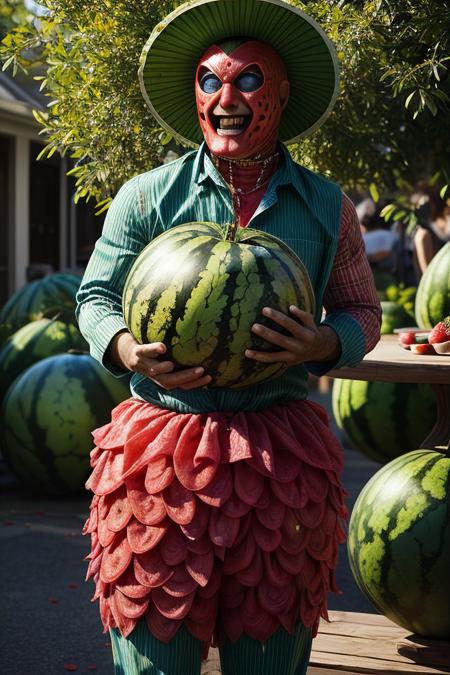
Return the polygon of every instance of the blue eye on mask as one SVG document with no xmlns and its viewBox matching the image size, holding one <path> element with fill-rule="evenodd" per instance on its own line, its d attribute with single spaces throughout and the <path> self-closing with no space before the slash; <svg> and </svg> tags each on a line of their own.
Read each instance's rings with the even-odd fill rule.
<svg viewBox="0 0 450 675">
<path fill-rule="evenodd" d="M 235 84 L 237 88 L 241 91 L 245 93 L 249 93 L 258 90 L 262 86 L 264 79 L 261 73 L 248 72 L 244 72 L 238 76 L 235 80 Z"/>
<path fill-rule="evenodd" d="M 222 84 L 221 80 L 217 76 L 212 73 L 207 73 L 201 78 L 200 84 L 201 90 L 208 94 L 212 94 L 217 92 L 221 88 Z"/>
</svg>

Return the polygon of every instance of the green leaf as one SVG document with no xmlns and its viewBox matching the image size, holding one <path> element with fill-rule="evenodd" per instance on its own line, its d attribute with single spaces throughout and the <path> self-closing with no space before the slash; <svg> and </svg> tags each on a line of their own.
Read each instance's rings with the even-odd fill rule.
<svg viewBox="0 0 450 675">
<path fill-rule="evenodd" d="M 378 202 L 380 197 L 378 189 L 375 183 L 371 183 L 369 186 L 369 191 L 371 196 L 375 203 L 377 203 Z"/>
</svg>

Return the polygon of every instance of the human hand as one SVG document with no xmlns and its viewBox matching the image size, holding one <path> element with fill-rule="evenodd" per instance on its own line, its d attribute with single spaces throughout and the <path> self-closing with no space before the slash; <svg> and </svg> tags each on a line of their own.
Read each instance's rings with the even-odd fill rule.
<svg viewBox="0 0 450 675">
<path fill-rule="evenodd" d="M 270 319 L 288 331 L 289 335 L 283 335 L 277 331 L 257 323 L 253 324 L 251 331 L 268 342 L 281 348 L 281 351 L 270 352 L 264 351 L 246 350 L 244 355 L 262 363 L 272 363 L 283 362 L 287 367 L 310 361 L 328 361 L 337 359 L 340 354 L 340 342 L 336 333 L 327 326 L 317 326 L 311 314 L 291 305 L 289 309 L 292 315 L 301 321 L 300 322 L 279 311 L 266 307 L 262 311 L 263 315 Z"/>
<path fill-rule="evenodd" d="M 139 373 L 149 378 L 163 388 L 168 390 L 179 388 L 187 390 L 207 386 L 211 380 L 211 376 L 204 374 L 204 368 L 200 367 L 183 369 L 173 372 L 175 367 L 172 361 L 160 361 L 158 357 L 166 353 L 166 346 L 160 342 L 145 344 L 139 344 L 127 330 L 116 335 L 111 342 L 110 351 L 111 358 L 120 365 L 133 372 Z"/>
</svg>

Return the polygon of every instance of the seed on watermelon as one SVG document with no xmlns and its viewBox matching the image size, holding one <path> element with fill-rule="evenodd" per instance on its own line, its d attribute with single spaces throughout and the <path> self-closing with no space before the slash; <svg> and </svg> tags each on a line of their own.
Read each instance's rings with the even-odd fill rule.
<svg viewBox="0 0 450 675">
<path fill-rule="evenodd" d="M 2 448 L 6 460 L 17 477 L 34 491 L 63 495 L 82 491 L 90 470 L 89 453 L 92 447 L 91 430 L 109 421 L 112 409 L 129 395 L 128 385 L 113 377 L 88 354 L 69 353 L 49 357 L 34 364 L 18 377 L 8 390 L 0 413 L 1 423 Z"/>
<path fill-rule="evenodd" d="M 359 586 L 375 607 L 393 621 L 410 631 L 429 638 L 450 640 L 450 526 L 449 515 L 450 493 L 450 457 L 435 451 L 421 449 L 400 456 L 379 470 L 364 487 L 354 507 L 349 525 L 348 550 L 351 569 Z"/>
<path fill-rule="evenodd" d="M 178 367 L 201 366 L 213 377 L 211 387 L 242 388 L 265 381 L 279 374 L 283 366 L 278 363 L 266 365 L 245 357 L 245 349 L 275 349 L 271 345 L 250 331 L 255 322 L 281 330 L 278 325 L 262 315 L 262 308 L 270 306 L 289 315 L 289 306 L 295 305 L 311 313 L 315 311 L 313 290 L 305 267 L 292 251 L 281 241 L 269 234 L 250 229 L 238 230 L 236 240 L 227 240 L 224 228 L 214 223 L 190 223 L 170 229 L 152 241 L 137 258 L 128 275 L 123 292 L 124 317 L 130 331 L 139 343 L 163 341 L 168 350 L 164 357 L 173 360 Z"/>
</svg>

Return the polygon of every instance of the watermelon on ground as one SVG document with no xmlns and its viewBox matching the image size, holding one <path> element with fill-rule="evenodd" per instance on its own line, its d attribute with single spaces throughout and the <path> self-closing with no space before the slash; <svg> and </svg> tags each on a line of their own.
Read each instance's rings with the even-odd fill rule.
<svg viewBox="0 0 450 675">
<path fill-rule="evenodd" d="M 30 366 L 42 359 L 52 355 L 65 352 L 71 349 L 80 350 L 87 350 L 88 346 L 77 327 L 54 319 L 43 318 L 25 325 L 13 334 L 6 342 L 0 350 L 0 370 L 1 374 L 0 385 L 0 403 L 7 390 L 16 377 Z"/>
<path fill-rule="evenodd" d="M 433 258 L 421 279 L 419 285 L 415 303 L 415 313 L 417 325 L 422 328 L 431 328 L 445 317 L 450 314 L 450 241 L 443 246 L 443 247 Z"/>
<path fill-rule="evenodd" d="M 89 454 L 93 446 L 91 432 L 110 421 L 111 411 L 117 404 L 129 397 L 129 378 L 116 379 L 90 356 L 84 353 L 67 353 L 46 358 L 36 363 L 19 376 L 8 390 L 0 412 L 2 451 L 12 470 L 21 481 L 35 491 L 50 494 L 65 495 L 81 491 L 90 472 Z"/>
<path fill-rule="evenodd" d="M 450 640 L 450 457 L 440 452 L 422 449 L 405 454 L 392 461 L 377 472 L 362 490 L 353 509 L 349 526 L 348 551 L 351 569 L 358 585 L 378 611 L 409 631 L 433 639 Z"/>
<path fill-rule="evenodd" d="M 27 284 L 12 295 L 0 311 L 0 324 L 7 326 L 9 335 L 28 323 L 42 317 L 52 318 L 58 315 L 64 320 L 73 318 L 76 303 L 75 298 L 82 279 L 76 275 L 65 273 L 55 273 Z"/>
<path fill-rule="evenodd" d="M 196 222 L 174 227 L 153 240 L 141 253 L 130 270 L 123 292 L 124 317 L 130 331 L 140 343 L 163 341 L 168 348 L 164 358 L 172 359 L 179 368 L 201 365 L 212 377 L 211 387 L 242 388 L 265 381 L 280 374 L 284 364 L 263 364 L 247 358 L 244 351 L 249 348 L 270 350 L 275 348 L 251 332 L 251 326 L 257 321 L 280 330 L 279 325 L 262 316 L 262 308 L 269 306 L 289 315 L 289 306 L 293 304 L 314 314 L 314 295 L 306 268 L 292 250 L 280 240 L 266 233 L 250 229 L 238 229 L 236 239 L 227 239 L 233 228 L 225 229 L 218 224 Z"/>
<path fill-rule="evenodd" d="M 420 445 L 432 429 L 436 419 L 437 409 L 436 396 L 430 384 L 415 384 L 371 382 L 355 380 L 335 379 L 333 386 L 332 399 L 333 413 L 338 427 L 344 432 L 352 447 L 376 461 L 384 463 Z"/>
</svg>

